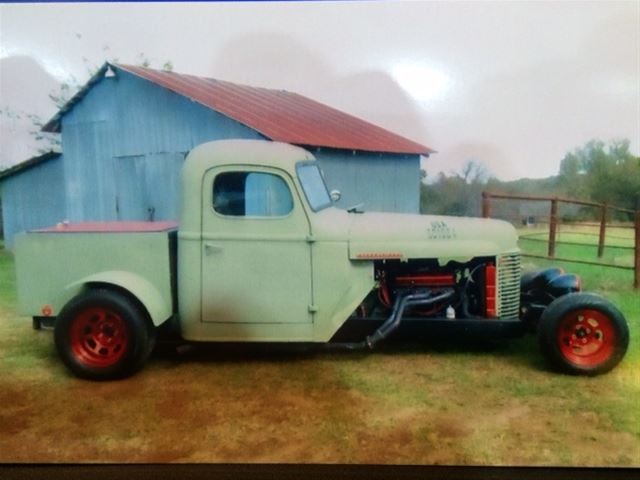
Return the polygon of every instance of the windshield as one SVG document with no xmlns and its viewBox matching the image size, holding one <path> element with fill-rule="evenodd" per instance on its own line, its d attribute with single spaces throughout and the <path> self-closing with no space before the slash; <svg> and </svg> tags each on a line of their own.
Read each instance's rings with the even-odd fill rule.
<svg viewBox="0 0 640 480">
<path fill-rule="evenodd" d="M 297 170 L 298 178 L 301 184 L 308 202 L 310 206 L 314 211 L 318 211 L 330 206 L 332 202 L 320 170 L 315 162 L 302 162 L 297 165 Z"/>
</svg>

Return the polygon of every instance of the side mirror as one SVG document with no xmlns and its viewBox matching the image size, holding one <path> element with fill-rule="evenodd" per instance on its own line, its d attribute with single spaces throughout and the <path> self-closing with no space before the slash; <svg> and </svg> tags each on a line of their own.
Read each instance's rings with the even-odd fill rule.
<svg viewBox="0 0 640 480">
<path fill-rule="evenodd" d="M 339 201 L 341 197 L 341 192 L 338 190 L 332 190 L 330 193 L 330 197 L 332 201 L 333 202 L 335 203 Z"/>
</svg>

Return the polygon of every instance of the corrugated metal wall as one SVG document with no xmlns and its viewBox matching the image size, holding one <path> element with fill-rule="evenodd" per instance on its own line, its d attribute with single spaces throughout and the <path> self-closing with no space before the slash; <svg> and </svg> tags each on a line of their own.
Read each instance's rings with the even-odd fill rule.
<svg viewBox="0 0 640 480">
<path fill-rule="evenodd" d="M 63 184 L 63 160 L 61 156 L 28 169 L 21 173 L 3 179 L 0 185 L 1 190 L 5 240 L 6 247 L 10 249 L 13 245 L 13 236 L 20 231 L 50 226 L 65 219 L 65 205 L 64 190 L 60 188 Z"/>
<path fill-rule="evenodd" d="M 320 149 L 313 152 L 319 161 L 329 188 L 339 190 L 342 195 L 337 205 L 341 208 L 348 208 L 363 203 L 364 211 L 419 213 L 420 181 L 420 157 L 416 155 L 395 155 L 360 152 L 353 153 L 341 150 Z"/>
<path fill-rule="evenodd" d="M 71 221 L 90 220 L 143 220 L 152 218 L 156 220 L 176 219 L 178 215 L 180 170 L 186 154 L 195 146 L 206 141 L 229 138 L 263 138 L 260 134 L 234 121 L 185 98 L 125 72 L 119 72 L 117 77 L 105 78 L 92 89 L 62 120 L 63 149 L 65 153 L 65 168 L 68 216 Z"/>
<path fill-rule="evenodd" d="M 186 153 L 198 144 L 216 139 L 239 138 L 259 139 L 264 137 L 256 131 L 186 98 L 121 70 L 116 77 L 105 78 L 93 87 L 79 103 L 62 118 L 62 145 L 65 159 L 53 160 L 5 179 L 3 183 L 3 206 L 6 242 L 9 247 L 14 233 L 27 229 L 46 226 L 66 218 L 72 221 L 104 220 L 165 220 L 178 218 L 180 170 Z M 320 161 L 329 187 L 343 192 L 339 206 L 346 208 L 361 203 L 367 211 L 393 211 L 417 213 L 419 209 L 419 156 L 376 154 L 317 148 L 314 153 Z"/>
</svg>

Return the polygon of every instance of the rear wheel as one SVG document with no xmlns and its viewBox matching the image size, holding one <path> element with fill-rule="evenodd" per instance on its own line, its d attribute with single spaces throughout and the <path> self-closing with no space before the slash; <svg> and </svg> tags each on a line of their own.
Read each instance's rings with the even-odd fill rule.
<svg viewBox="0 0 640 480">
<path fill-rule="evenodd" d="M 97 380 L 120 378 L 130 375 L 140 368 L 151 352 L 155 332 L 151 323 L 137 305 L 123 294 L 105 289 L 87 290 L 71 300 L 63 309 L 57 319 L 54 332 L 56 347 L 62 359 L 69 369 L 80 377 Z"/>
<path fill-rule="evenodd" d="M 541 348 L 543 353 L 553 366 L 568 373 L 594 375 L 607 372 L 616 366 L 625 355 L 629 341 L 629 332 L 627 323 L 622 313 L 612 304 L 602 297 L 587 293 L 573 293 L 558 298 L 545 309 L 540 320 L 538 333 Z"/>
</svg>

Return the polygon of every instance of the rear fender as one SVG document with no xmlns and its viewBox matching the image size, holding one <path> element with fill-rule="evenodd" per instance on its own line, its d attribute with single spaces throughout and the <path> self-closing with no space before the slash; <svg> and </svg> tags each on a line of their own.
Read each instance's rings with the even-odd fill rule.
<svg viewBox="0 0 640 480">
<path fill-rule="evenodd" d="M 67 302 L 84 290 L 96 284 L 110 285 L 124 290 L 140 302 L 147 312 L 154 326 L 158 326 L 170 318 L 173 313 L 171 293 L 167 292 L 165 296 L 147 280 L 133 273 L 122 271 L 106 271 L 88 276 L 65 287 L 64 291 L 56 300 L 53 306 L 55 312 L 59 312 Z"/>
</svg>

